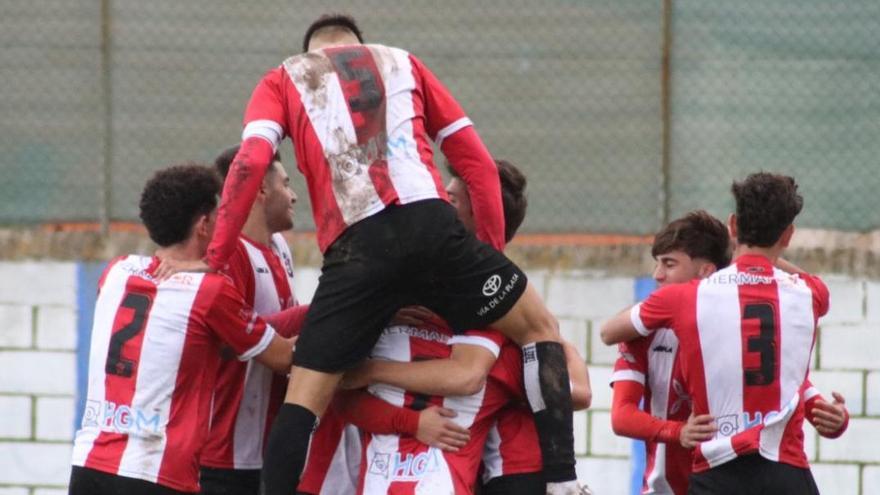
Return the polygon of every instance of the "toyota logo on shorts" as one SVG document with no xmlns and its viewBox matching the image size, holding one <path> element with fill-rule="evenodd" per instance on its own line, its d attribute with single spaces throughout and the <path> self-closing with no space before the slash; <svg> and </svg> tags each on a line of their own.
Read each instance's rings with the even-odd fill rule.
<svg viewBox="0 0 880 495">
<path fill-rule="evenodd" d="M 482 293 L 486 296 L 492 296 L 498 292 L 501 287 L 501 277 L 496 274 L 490 277 L 484 284 L 482 289 Z"/>
</svg>

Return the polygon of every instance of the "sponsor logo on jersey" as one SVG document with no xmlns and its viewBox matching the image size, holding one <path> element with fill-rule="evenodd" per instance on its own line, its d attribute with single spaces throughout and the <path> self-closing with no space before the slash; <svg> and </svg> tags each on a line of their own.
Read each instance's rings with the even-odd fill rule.
<svg viewBox="0 0 880 495">
<path fill-rule="evenodd" d="M 750 273 L 739 272 L 737 273 L 722 273 L 707 279 L 707 283 L 727 284 L 742 285 L 769 285 L 775 282 L 774 277 L 766 275 L 761 275 Z"/>
<path fill-rule="evenodd" d="M 490 297 L 494 295 L 498 292 L 501 287 L 501 278 L 498 274 L 494 274 L 487 279 L 482 288 L 482 292 L 485 296 Z"/>
<path fill-rule="evenodd" d="M 516 285 L 520 278 L 518 273 L 514 273 L 509 281 L 501 287 L 501 277 L 495 274 L 485 282 L 483 288 L 483 294 L 489 297 L 494 296 L 487 303 L 477 310 L 477 316 L 484 316 L 501 303 L 510 293 Z M 497 283 L 493 280 L 497 277 Z"/>
<path fill-rule="evenodd" d="M 783 419 L 787 416 L 789 416 L 797 402 L 793 400 L 794 404 L 790 403 L 780 410 L 774 410 L 763 413 L 759 411 L 755 412 L 753 416 L 748 410 L 738 414 L 720 416 L 715 419 L 718 429 L 715 437 L 729 437 L 748 429 L 762 425 L 769 427 L 778 422 L 777 419 Z"/>
<path fill-rule="evenodd" d="M 82 422 L 84 428 L 95 427 L 103 431 L 125 434 L 141 437 L 150 437 L 163 436 L 167 421 L 157 410 L 150 411 L 108 401 L 87 400 Z"/>
<path fill-rule="evenodd" d="M 652 352 L 656 352 L 673 353 L 674 349 L 670 346 L 658 345 L 652 348 Z"/>
<path fill-rule="evenodd" d="M 256 268 L 255 266 L 255 271 L 260 274 L 266 274 L 270 273 L 269 269 L 265 267 L 263 267 L 257 266 Z"/>
<path fill-rule="evenodd" d="M 441 464 L 438 450 L 432 447 L 428 451 L 417 454 L 409 453 L 403 454 L 397 451 L 393 454 L 381 453 L 374 454 L 370 464 L 369 472 L 393 481 L 419 481 L 425 474 L 439 471 Z"/>
</svg>

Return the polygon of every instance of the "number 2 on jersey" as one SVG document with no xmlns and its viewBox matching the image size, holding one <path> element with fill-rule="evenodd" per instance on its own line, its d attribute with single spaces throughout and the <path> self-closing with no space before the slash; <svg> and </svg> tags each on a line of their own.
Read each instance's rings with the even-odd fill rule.
<svg viewBox="0 0 880 495">
<path fill-rule="evenodd" d="M 127 341 L 133 338 L 144 329 L 146 318 L 151 306 L 152 300 L 148 295 L 130 292 L 126 294 L 119 308 L 125 308 L 133 310 L 133 315 L 131 321 L 113 333 L 111 337 L 105 368 L 105 373 L 128 378 L 133 375 L 136 362 L 132 360 L 128 360 L 121 357 L 123 347 Z"/>
<path fill-rule="evenodd" d="M 772 384 L 776 377 L 776 344 L 775 340 L 776 328 L 773 306 L 767 303 L 753 303 L 744 306 L 743 315 L 743 320 L 752 319 L 759 319 L 759 336 L 751 337 L 747 340 L 747 352 L 760 352 L 760 364 L 758 368 L 743 368 L 744 380 L 746 386 L 760 386 Z"/>
</svg>

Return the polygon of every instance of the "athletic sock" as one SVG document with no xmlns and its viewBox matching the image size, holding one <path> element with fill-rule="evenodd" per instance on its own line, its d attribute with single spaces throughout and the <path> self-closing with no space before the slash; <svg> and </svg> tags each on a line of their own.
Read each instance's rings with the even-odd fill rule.
<svg viewBox="0 0 880 495">
<path fill-rule="evenodd" d="M 563 345 L 557 342 L 546 341 L 523 345 L 523 360 L 524 382 L 528 400 L 533 413 L 543 459 L 545 479 L 548 483 L 575 480 L 576 476 L 575 468 L 571 389 Z"/>
<path fill-rule="evenodd" d="M 299 479 L 305 463 L 311 435 L 316 425 L 316 416 L 309 410 L 299 405 L 285 403 L 281 407 L 273 423 L 269 436 L 265 454 L 261 478 L 261 495 L 290 495 L 296 493 Z"/>
</svg>

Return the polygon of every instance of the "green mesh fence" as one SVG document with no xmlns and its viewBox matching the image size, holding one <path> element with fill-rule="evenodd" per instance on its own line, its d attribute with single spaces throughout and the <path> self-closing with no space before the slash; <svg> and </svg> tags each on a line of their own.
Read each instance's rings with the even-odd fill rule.
<svg viewBox="0 0 880 495">
<path fill-rule="evenodd" d="M 300 49 L 302 33 L 312 20 L 328 10 L 349 12 L 357 18 L 368 40 L 405 48 L 423 59 L 460 100 L 492 152 L 519 165 L 529 178 L 530 210 L 524 229 L 528 231 L 650 233 L 658 228 L 666 212 L 675 215 L 696 207 L 722 215 L 730 208 L 728 189 L 732 178 L 760 168 L 796 174 L 808 200 L 803 225 L 849 230 L 878 228 L 878 174 L 880 98 L 878 73 L 880 6 L 871 0 L 823 1 L 670 2 L 671 57 L 663 64 L 664 2 L 639 0 L 456 0 L 340 1 L 329 7 L 326 1 L 136 0 L 7 0 L 0 5 L 0 224 L 78 221 L 137 220 L 137 197 L 146 178 L 157 168 L 187 160 L 206 161 L 239 139 L 242 111 L 252 89 L 264 72 Z M 306 191 L 300 175 L 292 174 L 299 197 L 298 228 L 312 227 Z M 282 154 L 291 172 L 295 166 L 290 144 L 282 144 Z M 669 75 L 668 91 L 660 84 L 664 73 Z"/>
</svg>

